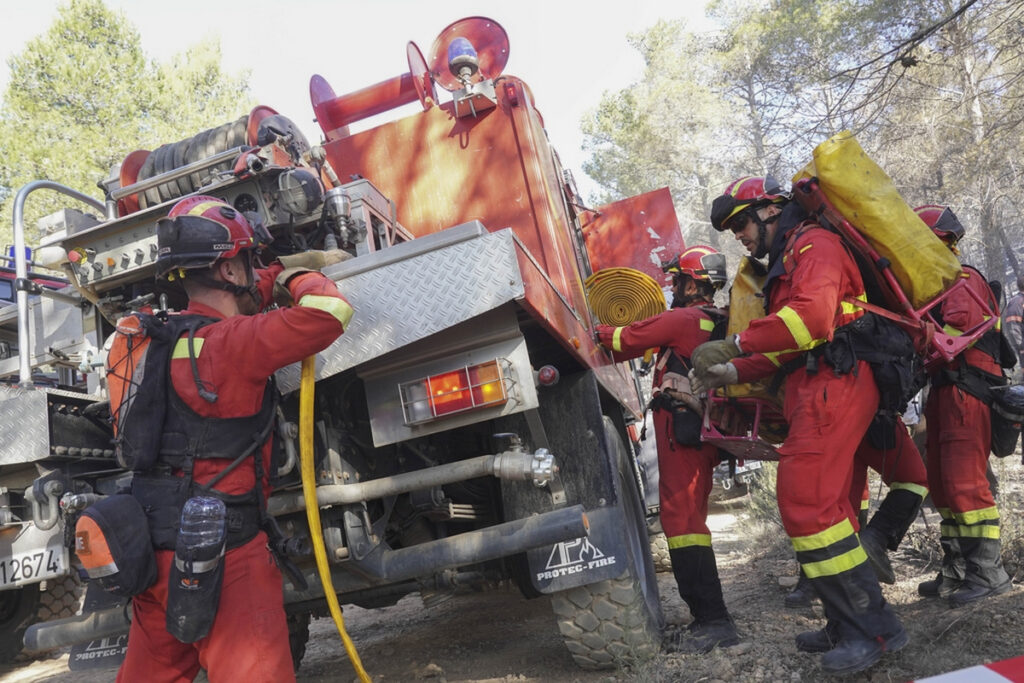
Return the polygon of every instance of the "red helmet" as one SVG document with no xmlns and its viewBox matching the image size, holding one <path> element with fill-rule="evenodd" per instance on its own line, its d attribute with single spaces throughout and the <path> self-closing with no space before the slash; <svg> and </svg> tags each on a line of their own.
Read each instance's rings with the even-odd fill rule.
<svg viewBox="0 0 1024 683">
<path fill-rule="evenodd" d="M 166 218 L 160 219 L 157 223 L 158 254 L 157 259 L 157 276 L 161 277 L 176 269 L 193 269 L 208 268 L 220 259 L 229 259 L 247 250 L 255 250 L 271 240 L 261 221 L 255 220 L 256 230 L 243 214 L 224 201 L 210 196 L 198 195 L 185 198 L 176 203 Z"/>
<path fill-rule="evenodd" d="M 790 195 L 782 190 L 778 182 L 770 176 L 760 177 L 748 176 L 736 180 L 729 184 L 721 196 L 715 198 L 713 202 L 710 219 L 713 227 L 718 231 L 726 230 L 726 223 L 735 216 L 748 209 L 755 209 L 773 203 L 781 203 L 789 200 Z"/>
<path fill-rule="evenodd" d="M 936 235 L 953 248 L 965 234 L 965 229 L 950 207 L 939 205 L 924 205 L 913 209 L 922 220 Z"/>
<path fill-rule="evenodd" d="M 724 255 L 709 246 L 698 245 L 686 249 L 669 262 L 662 264 L 662 270 L 675 276 L 686 275 L 697 281 L 709 282 L 716 289 L 722 288 L 726 281 L 726 263 Z"/>
</svg>

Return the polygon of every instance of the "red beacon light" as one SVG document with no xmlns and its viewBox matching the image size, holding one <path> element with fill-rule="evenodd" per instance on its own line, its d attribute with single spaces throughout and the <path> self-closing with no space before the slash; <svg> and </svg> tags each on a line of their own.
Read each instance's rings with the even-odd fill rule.
<svg viewBox="0 0 1024 683">
<path fill-rule="evenodd" d="M 537 371 L 535 376 L 537 384 L 541 386 L 551 386 L 558 383 L 560 376 L 559 370 L 551 365 L 544 365 Z"/>
<path fill-rule="evenodd" d="M 399 388 L 405 423 L 410 426 L 453 414 L 502 405 L 510 400 L 513 383 L 508 370 L 510 363 L 501 357 L 486 362 L 463 367 L 401 384 Z"/>
</svg>

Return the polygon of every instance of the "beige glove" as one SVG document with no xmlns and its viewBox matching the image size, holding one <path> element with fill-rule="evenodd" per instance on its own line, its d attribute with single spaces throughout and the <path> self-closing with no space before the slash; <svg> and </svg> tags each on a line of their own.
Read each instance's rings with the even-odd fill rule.
<svg viewBox="0 0 1024 683">
<path fill-rule="evenodd" d="M 738 383 L 738 373 L 736 367 L 731 363 L 721 363 L 710 366 L 702 375 L 698 375 L 695 370 L 690 370 L 689 377 L 694 395 L 702 398 L 707 391 L 724 386 Z"/>
<path fill-rule="evenodd" d="M 342 262 L 351 258 L 351 254 L 341 249 L 333 249 L 331 250 L 312 250 L 279 257 L 281 264 L 287 269 L 299 267 L 316 270 L 320 270 L 327 266 Z"/>
<path fill-rule="evenodd" d="M 693 411 L 700 413 L 703 409 L 698 398 L 694 396 L 690 379 L 684 375 L 672 372 L 666 372 L 659 388 L 661 392 L 666 394 L 673 399 L 681 402 Z"/>
<path fill-rule="evenodd" d="M 710 367 L 727 362 L 741 353 L 737 339 L 737 335 L 731 335 L 723 340 L 705 342 L 696 347 L 691 355 L 692 366 L 698 376 L 703 377 Z"/>
<path fill-rule="evenodd" d="M 316 272 L 312 269 L 307 267 L 286 267 L 275 279 L 273 290 L 273 298 L 275 303 L 282 307 L 287 307 L 293 305 L 294 301 L 290 290 L 287 283 L 294 277 L 303 273 Z"/>
</svg>

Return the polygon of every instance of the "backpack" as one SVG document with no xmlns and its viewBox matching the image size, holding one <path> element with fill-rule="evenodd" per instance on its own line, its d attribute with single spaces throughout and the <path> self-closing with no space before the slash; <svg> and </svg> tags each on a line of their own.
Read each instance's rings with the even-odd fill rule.
<svg viewBox="0 0 1024 683">
<path fill-rule="evenodd" d="M 120 467 L 134 471 L 148 470 L 156 464 L 160 450 L 167 405 L 166 397 L 169 379 L 169 365 L 172 351 L 182 333 L 188 331 L 191 337 L 196 330 L 213 321 L 199 316 L 168 316 L 139 311 L 118 320 L 106 363 L 106 376 L 111 409 L 115 456 Z M 143 381 L 147 382 L 147 391 L 139 391 Z"/>
</svg>

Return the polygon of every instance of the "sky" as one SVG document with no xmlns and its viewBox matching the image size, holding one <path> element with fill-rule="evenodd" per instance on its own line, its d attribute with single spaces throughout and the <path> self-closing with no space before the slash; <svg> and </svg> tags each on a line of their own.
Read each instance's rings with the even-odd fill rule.
<svg viewBox="0 0 1024 683">
<path fill-rule="evenodd" d="M 250 69 L 250 83 L 256 100 L 291 118 L 313 142 L 322 138 L 309 102 L 308 83 L 313 73 L 323 75 L 339 95 L 406 73 L 406 43 L 412 39 L 426 56 L 436 36 L 448 25 L 464 17 L 480 15 L 496 20 L 508 33 L 510 48 L 506 73 L 520 77 L 529 84 L 552 141 L 565 167 L 571 169 L 585 198 L 597 188 L 584 174 L 580 119 L 587 110 L 597 105 L 603 92 L 620 90 L 643 77 L 643 63 L 638 52 L 628 45 L 627 34 L 642 31 L 661 19 L 690 18 L 691 24 L 702 19 L 705 0 L 503 0 L 449 0 L 443 3 L 436 0 L 246 0 L 174 0 L 160 3 L 149 0 L 105 0 L 108 7 L 122 11 L 140 32 L 143 49 L 152 58 L 163 60 L 210 35 L 220 36 L 224 66 L 231 70 Z M 45 32 L 56 16 L 59 0 L 0 0 L 0 57 L 0 92 L 8 84 L 8 57 L 23 50 L 29 40 Z M 451 98 L 438 87 L 441 101 Z"/>
</svg>

